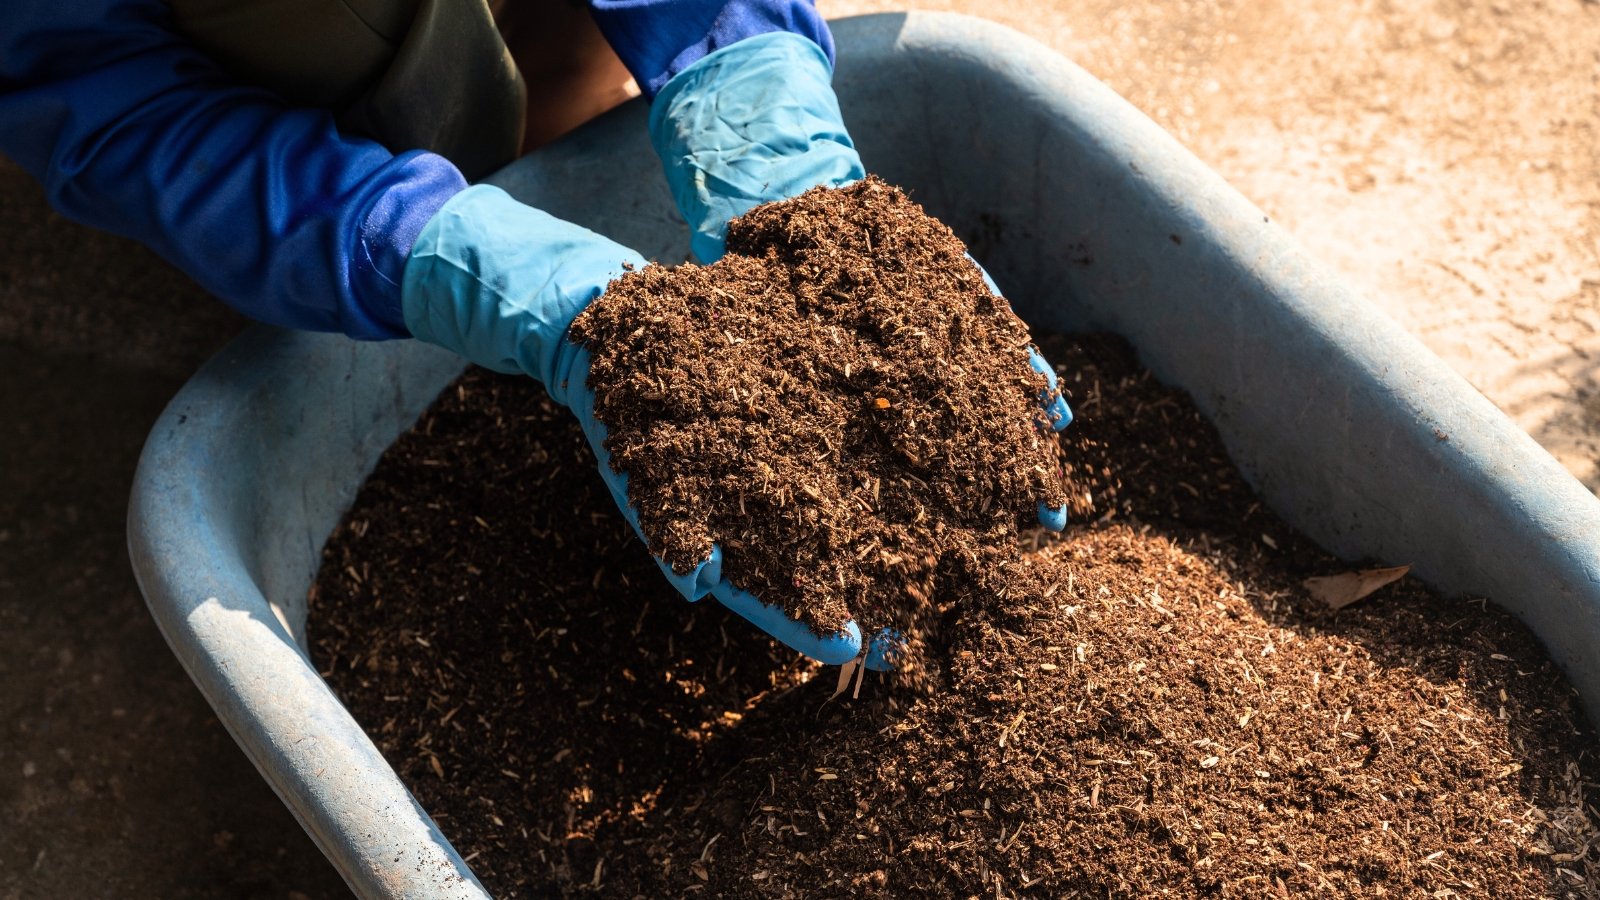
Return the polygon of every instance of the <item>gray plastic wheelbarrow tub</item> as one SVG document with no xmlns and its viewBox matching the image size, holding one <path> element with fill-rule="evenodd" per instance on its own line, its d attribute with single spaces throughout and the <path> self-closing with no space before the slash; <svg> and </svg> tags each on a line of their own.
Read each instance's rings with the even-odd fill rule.
<svg viewBox="0 0 1600 900">
<path fill-rule="evenodd" d="M 1157 126 L 1075 65 L 1014 31 L 958 15 L 874 15 L 836 22 L 838 95 L 868 168 L 899 184 L 965 236 L 1028 321 L 1040 330 L 1110 330 L 1126 337 L 1159 379 L 1185 388 L 1220 430 L 1234 459 L 1267 502 L 1295 526 L 1343 558 L 1414 564 L 1414 573 L 1443 592 L 1489 597 L 1531 626 L 1582 693 L 1592 722 L 1600 716 L 1600 503 L 1521 430 L 1410 335 L 1312 259 L 1259 211 Z M 306 593 L 318 567 L 320 548 L 380 455 L 464 366 L 459 359 L 413 341 L 373 344 L 259 328 L 240 337 L 183 387 L 152 431 L 137 473 L 130 514 L 130 552 L 139 583 L 166 638 L 227 728 L 358 894 L 375 897 L 479 897 L 482 886 L 308 662 L 305 652 Z M 645 106 L 635 102 L 492 179 L 523 199 L 669 262 L 685 258 L 687 241 L 645 138 Z"/>
</svg>

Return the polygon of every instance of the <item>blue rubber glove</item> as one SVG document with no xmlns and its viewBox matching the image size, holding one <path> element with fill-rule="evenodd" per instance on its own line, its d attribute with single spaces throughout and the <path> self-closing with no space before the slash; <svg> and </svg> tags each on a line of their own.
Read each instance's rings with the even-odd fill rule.
<svg viewBox="0 0 1600 900">
<path fill-rule="evenodd" d="M 811 39 L 784 31 L 752 36 L 707 55 L 675 75 L 656 96 L 649 118 L 649 131 L 674 199 L 691 228 L 691 251 L 707 264 L 723 256 L 727 222 L 762 203 L 794 197 L 817 185 L 844 186 L 866 175 L 843 121 L 831 86 L 832 68 L 822 49 Z"/>
<path fill-rule="evenodd" d="M 866 172 L 845 126 L 831 82 L 833 66 L 817 42 L 795 33 L 775 32 L 753 36 L 710 53 L 672 77 L 654 99 L 648 127 L 672 193 L 691 230 L 691 251 L 706 264 L 723 256 L 728 221 L 763 203 L 794 197 L 817 185 L 840 187 L 863 178 Z M 1071 410 L 1056 391 L 1056 373 L 1032 347 L 1029 364 L 1046 378 L 1048 389 L 1041 399 L 1049 425 L 1059 432 L 1071 422 Z M 889 669 L 900 640 L 887 630 L 871 640 L 866 661 L 870 669 Z M 1066 509 L 1038 505 L 1040 524 L 1057 532 L 1066 525 Z M 997 297 L 1001 293 L 985 271 L 984 280 Z"/>
<path fill-rule="evenodd" d="M 475 185 L 455 195 L 425 224 L 406 262 L 401 297 L 405 324 L 416 338 L 447 348 L 484 367 L 504 373 L 524 373 L 543 383 L 552 398 L 575 413 L 598 460 L 600 473 L 628 522 L 643 537 L 636 512 L 628 500 L 626 474 L 615 472 L 605 445 L 606 429 L 594 416 L 595 393 L 587 386 L 590 353 L 567 339 L 570 322 L 630 266 L 643 267 L 646 261 L 632 251 L 593 232 L 520 203 L 495 186 Z M 656 556 L 657 563 L 673 587 L 693 602 L 709 594 L 779 641 L 826 664 L 838 664 L 857 657 L 862 643 L 859 628 L 851 621 L 841 633 L 825 638 L 723 580 L 721 548 L 716 546 L 708 559 L 684 575 Z"/>
</svg>

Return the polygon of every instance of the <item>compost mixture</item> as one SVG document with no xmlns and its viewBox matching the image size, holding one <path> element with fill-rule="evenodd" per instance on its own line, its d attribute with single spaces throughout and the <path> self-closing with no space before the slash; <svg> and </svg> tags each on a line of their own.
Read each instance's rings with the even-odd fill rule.
<svg viewBox="0 0 1600 900">
<path fill-rule="evenodd" d="M 717 267 L 648 268 L 625 278 L 635 328 L 671 327 L 698 361 L 669 382 L 670 360 L 632 343 L 610 376 L 619 393 L 600 402 L 634 490 L 656 490 L 642 524 L 672 562 L 690 566 L 716 540 L 740 582 L 826 631 L 848 616 L 921 628 L 922 678 L 871 675 L 853 684 L 781 647 L 711 600 L 689 605 L 668 586 L 612 503 L 577 424 L 530 380 L 468 371 L 383 458 L 328 546 L 312 599 L 313 658 L 419 799 L 496 896 L 1151 896 L 1594 896 L 1600 831 L 1585 791 L 1597 781 L 1593 738 L 1572 690 L 1521 625 L 1487 604 L 1439 599 L 1406 579 L 1337 612 L 1309 597 L 1302 579 L 1343 569 L 1259 506 L 1188 399 L 1148 378 L 1123 346 L 1105 337 L 1044 340 L 1078 417 L 1057 448 L 1030 417 L 1038 392 L 1004 302 L 984 299 L 957 241 L 892 190 L 872 182 L 854 193 L 820 192 L 746 218 Z M 897 284 L 951 299 L 872 335 L 892 310 L 839 311 L 840 321 L 820 321 L 841 284 L 886 300 Z M 649 443 L 650 409 L 712 417 L 732 430 Z M 760 298 L 802 308 L 767 349 L 746 355 Z M 1059 537 L 1025 527 L 1037 499 L 1072 502 L 1074 523 Z M 989 387 L 973 387 L 919 361 L 919 345 L 958 355 Z M 697 328 L 687 308 L 709 293 L 718 326 Z M 919 586 L 904 596 L 859 588 L 869 581 Z M 838 589 L 783 577 L 826 570 Z M 674 496 L 668 457 L 693 488 Z M 763 453 L 739 454 L 721 444 L 752 439 Z M 653 488 L 638 484 L 653 463 L 663 468 Z M 784 552 L 758 555 L 771 538 L 787 541 Z M 785 383 L 782 359 L 801 361 Z"/>
<path fill-rule="evenodd" d="M 870 177 L 844 189 L 814 189 L 796 200 L 759 207 L 729 225 L 726 256 L 712 266 L 647 267 L 619 279 L 573 323 L 572 338 L 590 349 L 596 417 L 606 424 L 613 465 L 629 474 L 629 493 L 651 547 L 681 574 L 722 545 L 724 578 L 826 635 L 854 617 L 867 637 L 888 626 L 921 642 L 938 616 L 972 589 L 984 555 L 1001 547 L 1012 556 L 1020 532 L 1038 521 L 1038 504 L 1067 505 L 1056 441 L 1040 404 L 1054 392 L 1028 362 L 1028 329 L 987 285 L 959 239 L 895 188 Z"/>
</svg>

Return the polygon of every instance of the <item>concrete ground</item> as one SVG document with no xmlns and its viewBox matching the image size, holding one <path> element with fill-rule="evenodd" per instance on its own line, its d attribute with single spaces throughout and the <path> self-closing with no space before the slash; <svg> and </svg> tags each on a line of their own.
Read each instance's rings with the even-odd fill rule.
<svg viewBox="0 0 1600 900">
<path fill-rule="evenodd" d="M 1582 0 L 1036 0 L 1007 4 L 930 0 L 924 7 L 971 12 L 1011 25 L 1077 60 L 1167 127 L 1320 256 L 1366 288 L 1393 316 L 1494 400 L 1592 489 L 1600 488 L 1600 5 Z M 129 572 L 122 540 L 127 489 L 142 438 L 161 406 L 194 367 L 241 326 L 238 319 L 139 246 L 66 223 L 49 212 L 36 185 L 0 161 L 0 420 L 12 423 L 0 432 L 0 897 L 317 897 L 342 895 L 342 885 L 217 723 L 155 632 Z M 830 16 L 889 9 L 878 0 L 821 0 Z"/>
</svg>

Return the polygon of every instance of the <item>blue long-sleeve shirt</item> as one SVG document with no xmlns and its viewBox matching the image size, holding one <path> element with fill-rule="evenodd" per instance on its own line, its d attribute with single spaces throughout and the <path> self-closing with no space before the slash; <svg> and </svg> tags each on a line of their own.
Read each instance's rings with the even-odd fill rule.
<svg viewBox="0 0 1600 900">
<path fill-rule="evenodd" d="M 240 83 L 176 32 L 162 0 L 13 0 L 0 21 L 0 150 L 42 181 L 52 206 L 69 218 L 144 242 L 203 286 L 251 318 L 287 327 L 340 332 L 365 340 L 406 336 L 399 287 L 410 247 L 432 214 L 467 183 L 445 158 L 423 151 L 393 153 L 376 142 L 340 134 L 329 111 L 294 107 L 268 91 Z M 714 50 L 755 34 L 784 29 L 810 37 L 831 54 L 831 39 L 811 0 L 591 0 L 597 24 L 649 97 L 675 73 Z"/>
</svg>

